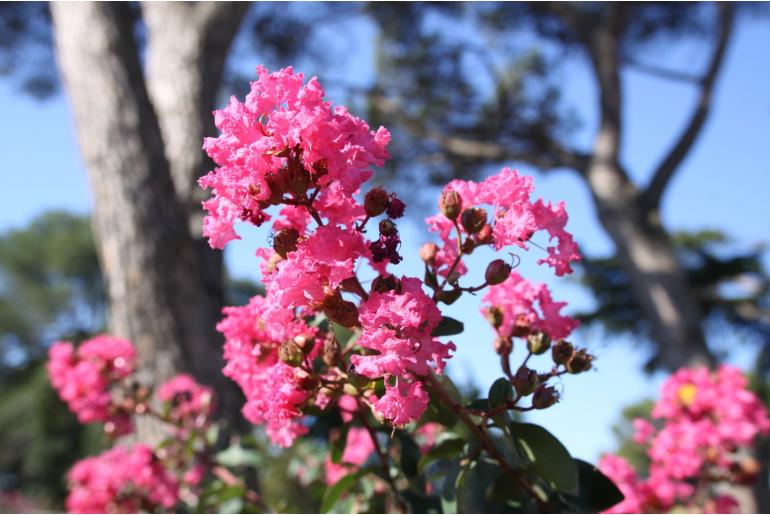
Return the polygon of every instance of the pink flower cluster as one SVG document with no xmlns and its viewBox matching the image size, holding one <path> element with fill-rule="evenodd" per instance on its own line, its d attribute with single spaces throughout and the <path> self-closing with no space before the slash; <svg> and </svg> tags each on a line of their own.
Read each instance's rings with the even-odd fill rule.
<svg viewBox="0 0 770 515">
<path fill-rule="evenodd" d="M 167 404 L 169 411 L 168 415 L 171 420 L 184 423 L 188 421 L 194 425 L 203 425 L 211 414 L 213 407 L 214 394 L 211 388 L 200 385 L 190 376 L 186 374 L 179 374 L 160 386 L 157 392 L 158 399 Z"/>
<path fill-rule="evenodd" d="M 116 383 L 128 377 L 134 370 L 136 356 L 135 349 L 128 341 L 108 336 L 98 336 L 86 341 L 75 350 L 72 344 L 67 342 L 56 342 L 50 347 L 47 368 L 52 385 L 81 423 L 102 422 L 111 426 L 112 434 L 125 434 L 132 430 L 130 414 L 115 405 L 111 388 Z"/>
<path fill-rule="evenodd" d="M 609 455 L 602 460 L 600 468 L 621 487 L 626 499 L 608 512 L 615 513 L 668 510 L 677 504 L 686 506 L 694 502 L 697 492 L 694 484 L 710 486 L 721 481 L 750 482 L 754 479 L 750 470 L 754 466 L 737 451 L 750 447 L 757 436 L 770 434 L 770 419 L 762 402 L 747 389 L 747 381 L 739 369 L 729 366 L 721 366 L 714 373 L 705 368 L 683 368 L 672 375 L 663 386 L 661 398 L 651 413 L 657 424 L 641 419 L 634 421 L 636 442 L 649 446 L 647 452 L 651 462 L 648 480 L 641 480 L 623 458 Z M 709 504 L 698 508 L 716 510 L 720 512 L 733 511 L 737 506 L 736 501 L 728 496 L 719 496 L 710 490 L 705 493 Z"/>
<path fill-rule="evenodd" d="M 462 213 L 459 226 L 462 234 L 477 245 L 491 244 L 498 250 L 511 245 L 527 250 L 527 243 L 537 231 L 546 230 L 550 241 L 556 238 L 556 245 L 547 247 L 547 256 L 537 261 L 553 267 L 558 277 L 572 272 L 571 263 L 580 260 L 578 248 L 571 234 L 565 230 L 568 218 L 563 201 L 554 207 L 540 199 L 533 203 L 529 198 L 534 189 L 532 178 L 519 175 L 517 171 L 505 167 L 501 172 L 480 182 L 453 180 L 444 188 L 444 194 L 454 192 L 459 195 L 460 201 L 457 211 Z M 449 218 L 443 212 L 426 219 L 432 231 L 438 233 L 443 243 L 435 258 L 437 272 L 445 277 L 449 273 L 458 254 L 458 240 L 452 237 L 456 221 Z M 461 261 L 453 270 L 462 276 L 468 269 Z M 491 221 L 484 209 L 483 204 L 492 207 Z"/>
<path fill-rule="evenodd" d="M 343 107 L 332 107 L 331 102 L 324 101 L 324 91 L 315 77 L 303 85 L 303 74 L 294 74 L 291 66 L 272 74 L 260 66 L 257 71 L 259 76 L 243 104 L 233 97 L 227 107 L 215 112 L 215 123 L 220 132 L 218 138 L 207 138 L 203 147 L 219 167 L 200 179 L 200 186 L 213 189 L 213 197 L 203 204 L 209 214 L 204 221 L 204 233 L 210 240 L 212 247 L 221 248 L 230 240 L 238 238 L 233 228 L 234 222 L 240 219 L 259 225 L 270 218 L 264 209 L 281 202 L 286 192 L 301 193 L 312 183 L 323 190 L 314 205 L 320 215 L 327 217 L 333 224 L 349 222 L 364 217 L 364 211 L 351 197 L 371 175 L 370 165 L 380 166 L 389 156 L 385 148 L 391 138 L 389 132 L 382 127 L 372 132 L 365 122 L 353 116 Z M 285 213 L 288 224 L 301 231 L 309 217 L 289 206 Z"/>
<path fill-rule="evenodd" d="M 150 447 L 143 445 L 136 445 L 132 447 L 115 447 L 95 457 L 87 458 L 78 462 L 67 475 L 71 485 L 71 490 L 66 500 L 66 509 L 72 513 L 135 513 L 154 510 L 160 507 L 170 511 L 179 499 L 179 487 L 175 478 L 162 466 Z"/>
<path fill-rule="evenodd" d="M 293 312 L 286 310 L 278 312 L 273 311 L 269 317 L 265 316 L 269 306 L 267 299 L 256 295 L 247 306 L 225 308 L 225 317 L 216 327 L 225 337 L 224 355 L 226 363 L 223 373 L 238 384 L 246 396 L 246 403 L 243 408 L 244 418 L 255 424 L 266 424 L 267 433 L 275 444 L 285 447 L 290 446 L 296 437 L 307 432 L 307 427 L 301 423 L 302 414 L 300 408 L 308 399 L 312 393 L 305 388 L 309 374 L 300 368 L 287 365 L 279 358 L 279 346 L 298 337 L 306 338 L 316 347 L 315 337 L 316 329 L 310 327 L 303 321 L 294 317 Z"/>
<path fill-rule="evenodd" d="M 545 284 L 535 284 L 524 279 L 517 272 L 512 272 L 507 280 L 500 284 L 491 286 L 483 298 L 487 307 L 482 310 L 483 312 L 492 307 L 498 310 L 502 317 L 497 330 L 500 335 L 507 338 L 514 336 L 525 336 L 534 332 L 542 332 L 554 340 L 567 338 L 579 324 L 577 320 L 560 314 L 561 309 L 566 306 L 566 302 L 555 302 Z"/>
</svg>

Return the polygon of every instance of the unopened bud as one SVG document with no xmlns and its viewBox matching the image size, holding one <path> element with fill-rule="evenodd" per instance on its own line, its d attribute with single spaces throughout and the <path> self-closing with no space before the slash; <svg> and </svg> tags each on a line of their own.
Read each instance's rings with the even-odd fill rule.
<svg viewBox="0 0 770 515">
<path fill-rule="evenodd" d="M 584 350 L 581 349 L 575 352 L 566 364 L 566 367 L 569 373 L 576 374 L 590 370 L 592 364 L 593 356 L 589 354 Z"/>
<path fill-rule="evenodd" d="M 513 384 L 518 394 L 522 396 L 530 395 L 535 390 L 539 383 L 539 378 L 536 371 L 523 366 L 517 370 L 513 380 Z"/>
<path fill-rule="evenodd" d="M 560 340 L 554 344 L 552 348 L 552 358 L 555 364 L 559 365 L 566 364 L 572 357 L 574 353 L 574 348 L 571 343 L 570 343 L 565 340 Z"/>
<path fill-rule="evenodd" d="M 420 257 L 424 262 L 428 263 L 432 262 L 435 258 L 438 252 L 438 246 L 434 243 L 426 243 L 420 248 L 419 253 Z"/>
<path fill-rule="evenodd" d="M 364 209 L 368 217 L 375 217 L 380 215 L 387 209 L 389 202 L 389 195 L 382 187 L 375 187 L 366 194 L 364 201 Z"/>
<path fill-rule="evenodd" d="M 485 279 L 488 285 L 496 285 L 502 283 L 508 279 L 512 271 L 512 267 L 502 259 L 496 259 L 488 264 L 485 274 Z"/>
<path fill-rule="evenodd" d="M 296 165 L 290 167 L 291 174 L 289 184 L 289 189 L 294 195 L 299 196 L 304 194 L 308 189 L 310 182 L 310 174 L 301 164 L 297 163 Z"/>
<path fill-rule="evenodd" d="M 319 382 L 318 379 L 310 375 L 306 375 L 298 380 L 298 385 L 301 390 L 310 391 L 314 390 L 318 386 Z"/>
<path fill-rule="evenodd" d="M 372 281 L 371 290 L 373 292 L 383 293 L 397 289 L 398 285 L 398 279 L 390 273 L 386 275 L 379 275 Z"/>
<path fill-rule="evenodd" d="M 493 239 L 493 234 L 491 226 L 488 224 L 486 224 L 476 233 L 475 238 L 478 244 L 485 244 L 492 243 Z"/>
<path fill-rule="evenodd" d="M 439 201 L 439 208 L 442 214 L 451 220 L 456 220 L 462 209 L 462 200 L 459 194 L 453 190 L 449 189 L 445 189 L 441 194 Z"/>
<path fill-rule="evenodd" d="M 511 336 L 516 337 L 524 337 L 529 335 L 531 331 L 531 323 L 524 314 L 517 315 L 511 332 Z"/>
<path fill-rule="evenodd" d="M 345 327 L 353 327 L 358 325 L 358 311 L 356 305 L 349 301 L 344 300 L 341 296 L 335 295 L 330 295 L 325 298 L 321 305 L 321 308 L 327 316 L 330 319 Z"/>
<path fill-rule="evenodd" d="M 335 366 L 340 361 L 341 355 L 341 349 L 339 343 L 333 333 L 324 343 L 322 354 L 322 359 L 327 366 Z"/>
<path fill-rule="evenodd" d="M 461 224 L 468 234 L 474 234 L 478 232 L 486 225 L 487 219 L 487 212 L 482 208 L 470 208 L 463 211 L 461 217 Z"/>
<path fill-rule="evenodd" d="M 279 348 L 279 358 L 286 364 L 293 367 L 296 367 L 301 365 L 304 359 L 304 354 L 298 346 L 292 342 L 284 342 Z"/>
<path fill-rule="evenodd" d="M 296 250 L 298 241 L 300 236 L 297 230 L 290 228 L 280 230 L 276 233 L 273 239 L 273 247 L 276 253 L 286 259 L 287 254 Z"/>
<path fill-rule="evenodd" d="M 388 219 L 380 220 L 379 227 L 379 233 L 385 236 L 389 236 L 397 233 L 397 228 L 395 223 Z"/>
<path fill-rule="evenodd" d="M 310 353 L 313 349 L 315 345 L 315 340 L 313 337 L 305 335 L 297 335 L 292 340 L 295 345 L 305 354 Z"/>
<path fill-rule="evenodd" d="M 532 404 L 535 409 L 546 409 L 559 401 L 559 395 L 555 388 L 551 386 L 541 385 L 535 389 L 532 401 Z"/>
<path fill-rule="evenodd" d="M 527 339 L 527 347 L 530 352 L 535 355 L 539 355 L 544 353 L 548 351 L 551 345 L 551 340 L 549 336 L 541 332 L 530 334 Z"/>
<path fill-rule="evenodd" d="M 508 338 L 497 338 L 494 342 L 494 349 L 497 354 L 503 356 L 510 354 L 512 352 L 513 346 L 511 340 Z"/>
</svg>

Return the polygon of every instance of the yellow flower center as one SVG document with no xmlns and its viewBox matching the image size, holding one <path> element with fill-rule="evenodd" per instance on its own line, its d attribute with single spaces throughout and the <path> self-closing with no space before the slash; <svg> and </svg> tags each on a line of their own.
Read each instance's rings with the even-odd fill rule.
<svg viewBox="0 0 770 515">
<path fill-rule="evenodd" d="M 697 393 L 697 389 L 695 385 L 691 384 L 686 384 L 678 389 L 677 395 L 680 402 L 684 407 L 689 407 L 695 400 Z"/>
</svg>

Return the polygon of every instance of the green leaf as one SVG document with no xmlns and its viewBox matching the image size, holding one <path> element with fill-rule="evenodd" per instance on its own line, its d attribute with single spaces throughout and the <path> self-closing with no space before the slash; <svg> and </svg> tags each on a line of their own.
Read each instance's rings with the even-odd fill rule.
<svg viewBox="0 0 770 515">
<path fill-rule="evenodd" d="M 615 484 L 593 465 L 578 459 L 574 459 L 578 471 L 579 483 L 578 494 L 564 496 L 572 511 L 584 513 L 597 513 L 608 509 L 623 500 L 624 496 Z"/>
<path fill-rule="evenodd" d="M 347 441 L 347 437 L 350 426 L 348 423 L 342 426 L 337 438 L 330 442 L 330 452 L 332 463 L 339 464 L 342 458 L 346 445 Z"/>
<path fill-rule="evenodd" d="M 458 506 L 457 503 L 457 482 L 460 471 L 459 461 L 455 461 L 451 465 L 444 479 L 441 494 L 441 505 L 443 513 L 457 513 Z"/>
<path fill-rule="evenodd" d="M 481 399 L 476 399 L 468 403 L 466 407 L 475 410 L 479 410 L 484 411 L 488 409 L 489 405 L 488 399 L 485 398 Z"/>
<path fill-rule="evenodd" d="M 535 424 L 513 422 L 510 426 L 514 438 L 522 450 L 525 456 L 531 463 L 534 470 L 547 481 L 552 488 L 561 492 L 576 493 L 578 488 L 578 471 L 577 466 L 567 450 L 560 441 L 545 429 Z"/>
<path fill-rule="evenodd" d="M 463 332 L 464 326 L 462 322 L 449 317 L 444 316 L 431 334 L 435 337 L 455 335 Z"/>
<path fill-rule="evenodd" d="M 424 455 L 420 459 L 417 467 L 418 473 L 422 473 L 429 464 L 440 459 L 451 458 L 461 452 L 466 443 L 464 439 L 458 437 L 446 439 L 438 443 L 434 446 Z"/>
<path fill-rule="evenodd" d="M 401 446 L 399 463 L 401 469 L 407 477 L 415 477 L 418 473 L 418 463 L 420 459 L 420 449 L 411 435 L 404 431 L 398 431 L 396 434 Z"/>
<path fill-rule="evenodd" d="M 216 456 L 217 463 L 226 467 L 234 467 L 246 465 L 256 467 L 262 463 L 262 457 L 256 450 L 243 448 L 240 444 L 236 444 L 220 452 Z"/>
<path fill-rule="evenodd" d="M 345 327 L 335 322 L 330 321 L 332 328 L 334 334 L 341 346 L 344 347 L 350 343 L 353 337 L 355 337 L 356 333 L 348 328 Z"/>
<path fill-rule="evenodd" d="M 320 513 L 328 513 L 334 506 L 338 500 L 354 486 L 359 478 L 360 474 L 357 472 L 346 475 L 333 485 L 327 487 L 324 493 L 320 508 Z"/>
<path fill-rule="evenodd" d="M 506 378 L 501 377 L 494 382 L 489 389 L 488 398 L 488 405 L 490 410 L 494 410 L 500 408 L 513 399 L 513 388 L 509 380 Z"/>
</svg>

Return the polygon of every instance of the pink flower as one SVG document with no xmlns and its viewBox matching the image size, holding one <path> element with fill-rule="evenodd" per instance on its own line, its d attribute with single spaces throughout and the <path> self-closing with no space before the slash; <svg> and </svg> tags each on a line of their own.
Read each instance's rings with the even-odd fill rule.
<svg viewBox="0 0 770 515">
<path fill-rule="evenodd" d="M 67 510 L 72 513 L 136 513 L 142 511 L 152 511 L 159 508 L 170 509 L 178 502 L 178 483 L 156 458 L 150 447 L 139 444 L 132 447 L 115 447 L 95 457 L 87 458 L 76 463 L 68 474 L 71 490 L 66 500 Z"/>
<path fill-rule="evenodd" d="M 301 195 L 312 185 L 325 190 L 313 206 L 333 223 L 348 224 L 362 215 L 362 210 L 352 200 L 352 196 L 371 175 L 371 166 L 381 166 L 389 156 L 386 149 L 391 136 L 384 127 L 372 132 L 364 121 L 353 116 L 343 107 L 334 107 L 323 99 L 324 91 L 315 77 L 303 85 L 303 75 L 294 73 L 290 67 L 271 74 L 261 66 L 257 70 L 259 76 L 243 103 L 232 97 L 227 107 L 215 112 L 215 122 L 220 132 L 219 137 L 206 139 L 203 147 L 218 167 L 199 180 L 201 187 L 212 190 L 212 198 L 202 204 L 209 214 L 204 220 L 203 231 L 214 248 L 222 248 L 229 241 L 238 237 L 233 228 L 234 221 L 243 220 L 258 226 L 270 218 L 264 211 L 270 204 L 280 202 L 285 194 Z M 292 217 L 294 213 L 282 211 L 283 216 Z M 299 220 L 294 218 L 287 224 L 297 224 Z"/>
<path fill-rule="evenodd" d="M 298 336 L 314 339 L 317 329 L 309 327 L 305 322 L 295 317 L 291 310 L 271 309 L 264 297 L 257 296 L 252 298 L 247 306 L 224 308 L 225 317 L 216 328 L 225 335 L 224 355 L 226 363 L 222 373 L 237 382 L 247 399 L 242 411 L 246 419 L 255 424 L 265 424 L 268 435 L 275 444 L 285 447 L 290 446 L 294 439 L 308 430 L 300 421 L 302 414 L 299 407 L 310 398 L 311 393 L 303 388 L 303 382 L 308 375 L 300 369 L 290 367 L 278 359 L 278 346 Z M 317 348 L 312 351 L 311 356 L 317 355 Z"/>
<path fill-rule="evenodd" d="M 318 305 L 339 286 L 342 281 L 353 276 L 355 263 L 359 257 L 368 256 L 369 252 L 360 233 L 341 229 L 334 226 L 324 226 L 319 228 L 305 240 L 298 244 L 296 251 L 290 252 L 285 260 L 280 263 L 276 272 L 265 277 L 267 296 L 275 303 L 276 308 L 313 307 Z"/>
<path fill-rule="evenodd" d="M 511 272 L 509 278 L 501 284 L 491 286 L 483 298 L 484 303 L 500 310 L 503 315 L 502 324 L 498 329 L 499 333 L 507 337 L 513 335 L 517 326 L 523 326 L 529 328 L 531 332 L 543 332 L 555 340 L 567 338 L 579 324 L 577 320 L 560 314 L 561 309 L 566 306 L 566 302 L 554 302 L 547 285 L 532 283 L 524 279 L 517 272 Z"/>
<path fill-rule="evenodd" d="M 324 464 L 326 475 L 325 479 L 327 484 L 331 485 L 335 483 L 344 476 L 352 472 L 365 463 L 368 458 L 374 451 L 374 445 L 371 436 L 365 428 L 357 427 L 351 427 L 348 432 L 346 440 L 345 449 L 339 463 L 333 463 L 328 455 Z"/>
<path fill-rule="evenodd" d="M 160 386 L 157 393 L 158 399 L 169 404 L 171 418 L 180 421 L 188 419 L 199 425 L 206 421 L 213 408 L 213 392 L 211 388 L 200 385 L 190 376 L 185 374 L 179 374 Z"/>
<path fill-rule="evenodd" d="M 548 231 L 548 241 L 557 240 L 557 245 L 546 247 L 547 257 L 538 260 L 538 264 L 545 263 L 554 268 L 556 275 L 561 276 L 572 272 L 571 263 L 580 260 L 579 250 L 571 234 L 565 230 L 568 219 L 563 202 L 554 207 L 539 200 L 532 203 L 529 198 L 534 189 L 532 179 L 508 168 L 504 168 L 501 172 L 480 182 L 453 180 L 446 186 L 445 191 L 452 190 L 460 194 L 463 210 L 484 205 L 491 207 L 491 216 L 488 221 L 492 231 L 492 243 L 496 250 L 512 245 L 528 250 L 527 243 L 537 231 Z M 437 273 L 446 276 L 457 254 L 457 244 L 453 236 L 454 224 L 442 213 L 426 219 L 431 231 L 439 233 L 444 246 L 436 257 Z M 461 262 L 456 271 L 461 274 L 465 274 L 466 268 Z M 465 238 L 478 238 L 477 234 L 471 237 L 463 228 Z"/>
<path fill-rule="evenodd" d="M 373 378 L 401 375 L 407 373 L 426 375 L 434 368 L 438 373 L 442 373 L 446 361 L 456 346 L 451 342 L 443 343 L 430 335 L 441 319 L 441 314 L 433 301 L 422 291 L 422 280 L 405 277 L 400 280 L 401 292 L 389 291 L 383 293 L 373 292 L 359 310 L 359 318 L 364 332 L 358 342 L 362 347 L 378 351 L 373 355 L 355 355 L 350 358 L 358 373 Z"/>
<path fill-rule="evenodd" d="M 135 349 L 128 341 L 108 336 L 98 336 L 86 341 L 75 350 L 72 344 L 67 342 L 56 342 L 50 347 L 47 368 L 52 385 L 62 400 L 66 402 L 70 410 L 78 416 L 78 420 L 83 423 L 104 422 L 112 426 L 113 434 L 124 434 L 131 431 L 130 415 L 114 406 L 111 390 L 112 385 L 129 376 L 134 370 L 136 355 Z"/>
<path fill-rule="evenodd" d="M 429 396 L 419 381 L 408 382 L 399 378 L 395 387 L 386 382 L 386 394 L 374 404 L 374 410 L 392 423 L 397 426 L 402 426 L 419 419 L 422 415 L 427 407 L 429 400 Z"/>
</svg>

